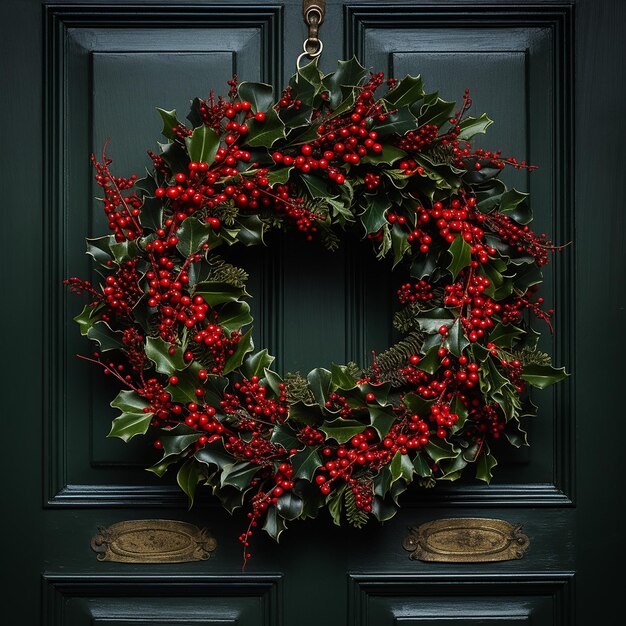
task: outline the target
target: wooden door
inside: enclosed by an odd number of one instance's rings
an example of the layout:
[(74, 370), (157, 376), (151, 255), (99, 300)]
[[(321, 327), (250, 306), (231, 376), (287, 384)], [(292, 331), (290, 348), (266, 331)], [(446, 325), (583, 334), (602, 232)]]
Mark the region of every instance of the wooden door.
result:
[[(547, 270), (546, 297), (557, 310), (555, 337), (544, 344), (574, 375), (569, 382), (539, 395), (540, 416), (529, 424), (531, 447), (505, 455), (491, 487), (468, 480), (431, 490), (410, 489), (401, 499), (401, 513), (384, 525), (370, 524), (361, 531), (333, 526), (328, 516), (292, 526), (278, 544), (260, 537), (244, 574), (238, 541), (245, 518), (228, 514), (206, 494), (190, 513), (174, 481), (148, 475), (141, 466), (152, 454), (141, 446), (104, 438), (113, 415), (107, 404), (115, 392), (73, 355), (86, 349), (71, 321), (76, 306), (63, 289), (62, 278), (90, 272), (82, 240), (103, 230), (87, 155), (107, 140), (118, 172), (138, 171), (147, 163), (143, 149), (154, 145), (161, 126), (153, 107), (184, 110), (192, 96), (224, 92), (230, 76), (282, 86), (291, 74), (306, 34), (299, 0), (276, 2), (53, 2), (5, 0), (2, 4), (4, 216), (4, 332), (3, 587), (5, 623), (52, 626), (181, 624), (410, 626), (497, 625), (569, 626), (619, 616), (619, 558), (624, 552), (618, 532), (619, 394), (623, 343), (615, 339), (625, 317), (621, 151), (626, 139), (622, 111), (625, 8), (619, 0), (379, 2), (329, 0), (321, 34), (325, 47), (320, 65), (329, 72), (337, 60), (357, 55), (365, 65), (397, 77), (419, 74), (446, 99), (460, 98), (466, 86), (472, 89), (475, 112), (487, 111), (495, 121), (488, 143), (541, 166), (534, 174), (506, 172), (507, 182), (532, 194), (538, 229), (552, 233), (557, 242), (574, 242)], [(245, 253), (251, 275), (257, 343), (276, 355), (279, 371), (293, 371), (352, 360), (362, 363), (391, 342), (391, 280), (357, 240), (332, 253), (284, 239), (268, 250)], [(401, 544), (409, 526), (447, 517), (492, 517), (523, 525), (531, 546), (522, 560), (486, 564), (442, 564), (411, 561)], [(134, 565), (98, 561), (89, 543), (99, 528), (129, 519), (175, 519), (208, 527), (219, 545), (212, 560), (191, 563)]]

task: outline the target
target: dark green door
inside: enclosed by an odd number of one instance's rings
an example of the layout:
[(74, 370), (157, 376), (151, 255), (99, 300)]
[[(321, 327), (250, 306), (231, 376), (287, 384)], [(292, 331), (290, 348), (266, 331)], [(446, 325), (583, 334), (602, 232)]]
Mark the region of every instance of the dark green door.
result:
[[(5, 217), (3, 274), (4, 384), (2, 483), (4, 500), (2, 542), (4, 624), (63, 626), (270, 625), (566, 626), (619, 617), (619, 557), (624, 555), (618, 523), (621, 430), (618, 425), (623, 343), (616, 338), (624, 321), (624, 240), (622, 150), (626, 139), (623, 113), (626, 6), (618, 0), (356, 2), (329, 0), (321, 36), (325, 45), (321, 66), (329, 72), (336, 60), (356, 54), (364, 64), (397, 77), (419, 74), (446, 99), (458, 98), (471, 86), (476, 112), (486, 111), (496, 120), (489, 144), (540, 165), (535, 174), (509, 173), (507, 183), (532, 192), (537, 223), (559, 242), (574, 241), (547, 272), (546, 297), (557, 310), (555, 339), (546, 345), (575, 376), (553, 392), (541, 393), (539, 417), (529, 426), (531, 447), (504, 459), (490, 488), (469, 480), (425, 493), (416, 488), (403, 495), (401, 511), (391, 522), (359, 531), (334, 527), (328, 517), (293, 525), (277, 545), (259, 536), (246, 572), (242, 574), (239, 536), (244, 516), (231, 517), (206, 495), (190, 513), (173, 482), (146, 474), (139, 463), (150, 452), (106, 437), (112, 415), (108, 405), (113, 392), (73, 355), (86, 350), (71, 320), (77, 304), (63, 291), (62, 278), (89, 273), (81, 239), (103, 231), (87, 157), (108, 138), (118, 172), (142, 171), (144, 147), (152, 146), (161, 128), (153, 107), (183, 110), (192, 96), (223, 92), (230, 75), (281, 85), (292, 72), (306, 34), (299, 0), (261, 3), (250, 1), (55, 2), (4, 0), (2, 8), (3, 213)], [(249, 254), (257, 341), (277, 356), (280, 371), (302, 370), (352, 359), (362, 363), (391, 342), (389, 300), (379, 294), (390, 281), (357, 241), (332, 254), (300, 243), (278, 242), (269, 252)], [(411, 561), (401, 545), (409, 526), (445, 517), (492, 517), (523, 525), (531, 546), (522, 560), (487, 564), (442, 564)], [(139, 565), (99, 562), (89, 543), (100, 527), (131, 519), (178, 519), (209, 528), (218, 543), (214, 558), (196, 563)]]

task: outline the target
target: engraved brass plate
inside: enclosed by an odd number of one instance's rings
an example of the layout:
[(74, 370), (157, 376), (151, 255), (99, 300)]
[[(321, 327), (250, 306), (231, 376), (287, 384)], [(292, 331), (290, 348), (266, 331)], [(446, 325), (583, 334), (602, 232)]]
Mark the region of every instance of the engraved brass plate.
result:
[(465, 563), (478, 562), (491, 562), (522, 559), (529, 545), (529, 538), (522, 532), (520, 525), (514, 526), (502, 520), (483, 518), (456, 518), (435, 520), (409, 529), (410, 533), (403, 541), (403, 548), (410, 552), (409, 559), (433, 562)]
[(209, 559), (218, 543), (206, 530), (185, 522), (169, 520), (131, 520), (117, 523), (107, 528), (99, 528), (99, 533), (91, 539), (91, 547), (97, 554), (98, 560), (128, 563), (179, 563)]

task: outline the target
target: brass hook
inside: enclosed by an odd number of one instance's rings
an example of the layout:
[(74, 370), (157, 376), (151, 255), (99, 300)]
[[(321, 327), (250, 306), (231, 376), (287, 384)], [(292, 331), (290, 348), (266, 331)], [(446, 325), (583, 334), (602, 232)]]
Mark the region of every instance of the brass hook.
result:
[(307, 55), (313, 58), (320, 55), (323, 46), (319, 36), (319, 28), (324, 20), (326, 4), (325, 0), (303, 0), (303, 14), (305, 22), (308, 26), (308, 37), (304, 44), (304, 49)]

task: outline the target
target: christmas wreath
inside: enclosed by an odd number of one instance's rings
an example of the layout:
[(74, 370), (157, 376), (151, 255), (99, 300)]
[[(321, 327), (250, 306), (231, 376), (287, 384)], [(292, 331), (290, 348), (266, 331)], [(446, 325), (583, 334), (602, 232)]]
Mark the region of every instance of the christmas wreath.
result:
[[(76, 318), (82, 334), (99, 345), (89, 358), (123, 387), (110, 405), (122, 413), (113, 420), (110, 435), (126, 440), (145, 434), (164, 455), (148, 470), (159, 476), (177, 465), (177, 481), (192, 503), (198, 485), (208, 485), (229, 511), (246, 504), (250, 526), (240, 537), (247, 560), (250, 537), (259, 525), (277, 540), (289, 521), (314, 517), (325, 506), (337, 525), (344, 519), (359, 528), (373, 515), (382, 522), (394, 515), (399, 496), (412, 481), (429, 487), (439, 480), (455, 480), (472, 463), (476, 478), (489, 482), (496, 462), (489, 443), (502, 438), (514, 446), (527, 445), (520, 418), (535, 413), (526, 386), (543, 388), (567, 376), (536, 348), (539, 334), (530, 327), (531, 316), (549, 323), (552, 311), (545, 311), (536, 292), (553, 245), (546, 236), (531, 231), (527, 194), (506, 187), (497, 177), (504, 167), (534, 169), (524, 162), (470, 145), (469, 140), (492, 124), (486, 115), (468, 117), (471, 100), (466, 90), (461, 108), (425, 91), (420, 76), (386, 80), (385, 95), (376, 95), (385, 82), (382, 73), (370, 74), (353, 58), (325, 76), (314, 61), (299, 70), (276, 101), (270, 85), (230, 80), (229, 96), (193, 100), (187, 126), (173, 111), (159, 110), (166, 139), (158, 154), (148, 151), (154, 167), (143, 180), (113, 176), (107, 156), (92, 158), (111, 234), (86, 241), (100, 277), (96, 283), (76, 278), (66, 280), (71, 290), (89, 295), (90, 301)], [(338, 365), (283, 377), (271, 369), (273, 357), (253, 346), (245, 271), (220, 254), (231, 246), (262, 245), (266, 233), (275, 228), (335, 248), (349, 226), (371, 241), (376, 255), (404, 273), (393, 323), (402, 339), (366, 364)]]

